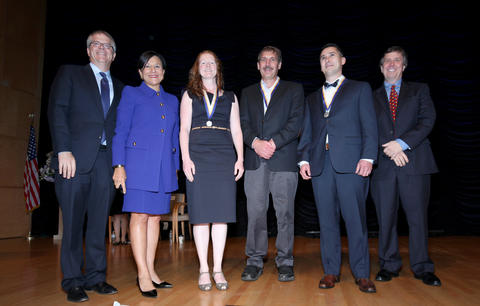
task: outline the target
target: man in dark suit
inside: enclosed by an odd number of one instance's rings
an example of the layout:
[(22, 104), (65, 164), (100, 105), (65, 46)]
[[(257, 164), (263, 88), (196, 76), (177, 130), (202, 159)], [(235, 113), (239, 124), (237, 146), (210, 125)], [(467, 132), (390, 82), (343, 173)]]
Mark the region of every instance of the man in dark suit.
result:
[(268, 250), (267, 211), (269, 204), (269, 194), (272, 194), (274, 208), (276, 213), (278, 233), (276, 241), (277, 255), (275, 259), (279, 281), (294, 281), (293, 263), (294, 217), (294, 201), (298, 180), (298, 176), (296, 172), (296, 150), (304, 109), (304, 98), (303, 87), (299, 84), (283, 80), (278, 77), (278, 72), (282, 64), (281, 52), (277, 47), (265, 46), (258, 55), (257, 67), (262, 77), (261, 81), (246, 88), (242, 91), (240, 104), (241, 120), (244, 141), (246, 145), (245, 160), (245, 178), (244, 185), (247, 201), (248, 225), (246, 247), (247, 263), (241, 277), (245, 281), (254, 281), (263, 273), (263, 259)]
[(321, 253), (325, 276), (320, 280), (319, 287), (323, 289), (333, 288), (340, 279), (341, 256), (340, 223), (340, 212), (344, 219), (348, 237), (350, 266), (360, 290), (369, 293), (377, 292), (373, 282), (369, 279), (370, 269), (365, 201), (368, 193), (368, 178), (377, 155), (377, 129), (371, 89), (368, 83), (346, 79), (342, 74), (342, 68), (346, 61), (340, 48), (334, 44), (327, 44), (322, 49), (320, 56), (321, 69), (326, 79), (324, 86), (307, 97), (304, 126), (298, 149), (300, 172), (303, 179), (311, 179), (319, 218)]
[[(106, 267), (105, 232), (110, 206), (114, 195), (111, 144), (115, 125), (116, 111), (119, 102), (123, 84), (111, 76), (109, 70), (116, 54), (115, 40), (105, 31), (96, 31), (89, 35), (87, 41), (87, 53), (91, 62), (85, 66), (66, 65), (60, 68), (52, 85), (48, 110), (48, 114), (54, 152), (53, 165), (57, 170), (55, 181), (55, 190), (63, 215), (63, 235), (61, 253), (61, 265), (63, 274), (62, 287), (67, 293), (67, 300), (74, 302), (81, 302), (89, 299), (84, 290), (93, 290), (101, 294), (114, 294), (118, 290), (105, 282)], [(88, 216), (85, 235), (85, 259), (83, 255), (83, 232), (85, 216)]]
[(397, 228), (398, 208), (400, 199), (409, 225), (409, 243), (410, 265), (416, 278), (422, 279), (426, 285), (440, 286), (441, 282), (434, 273), (434, 265), (428, 255), (427, 241), (428, 237), (427, 215), (430, 187), (430, 175), (438, 171), (427, 137), (432, 130), (435, 120), (435, 109), (426, 84), (402, 81), (402, 74), (407, 65), (407, 55), (401, 47), (391, 47), (385, 53), (380, 62), (380, 67), (385, 79), (383, 85), (374, 92), (376, 114), (378, 120), (379, 142), (379, 150), (378, 167), (372, 172), (371, 193), (376, 207), (379, 226), (379, 248), (380, 270), (376, 277), (376, 281), (390, 281), (392, 277), (396, 277), (402, 265), (398, 243)]

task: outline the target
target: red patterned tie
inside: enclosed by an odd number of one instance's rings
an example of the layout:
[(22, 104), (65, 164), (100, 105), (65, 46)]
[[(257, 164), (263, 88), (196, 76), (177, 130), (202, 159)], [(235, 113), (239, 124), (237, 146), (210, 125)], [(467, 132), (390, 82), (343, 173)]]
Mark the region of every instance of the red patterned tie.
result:
[(396, 112), (398, 104), (398, 95), (395, 89), (395, 85), (392, 85), (391, 88), (390, 98), (389, 103), (392, 116), (394, 122), (396, 118)]

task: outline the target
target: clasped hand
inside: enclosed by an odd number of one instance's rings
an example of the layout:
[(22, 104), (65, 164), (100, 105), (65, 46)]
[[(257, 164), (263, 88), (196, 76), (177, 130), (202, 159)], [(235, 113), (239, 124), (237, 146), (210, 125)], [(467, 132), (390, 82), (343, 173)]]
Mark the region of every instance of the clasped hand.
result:
[(395, 166), (401, 167), (405, 166), (409, 161), (401, 146), (397, 141), (393, 140), (389, 142), (382, 145), (383, 149), (384, 148), (383, 152), (397, 165)]
[(273, 140), (273, 139), (268, 140), (268, 141), (264, 140), (256, 139), (253, 144), (252, 146), (257, 155), (265, 159), (270, 159), (273, 155), (276, 149), (276, 146)]

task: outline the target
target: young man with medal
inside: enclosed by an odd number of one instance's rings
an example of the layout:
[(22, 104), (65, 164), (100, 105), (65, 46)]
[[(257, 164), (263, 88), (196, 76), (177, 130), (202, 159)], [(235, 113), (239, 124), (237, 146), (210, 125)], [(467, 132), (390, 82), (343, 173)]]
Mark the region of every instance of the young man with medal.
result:
[(298, 148), (300, 172), (303, 179), (307, 180), (311, 179), (320, 223), (320, 239), (322, 262), (325, 275), (320, 281), (319, 288), (324, 289), (333, 288), (340, 279), (341, 256), (340, 213), (345, 222), (348, 237), (349, 261), (356, 283), (361, 291), (369, 293), (377, 292), (375, 286), (370, 279), (370, 269), (365, 201), (368, 193), (369, 179), (373, 164), (377, 156), (377, 126), (371, 88), (368, 83), (346, 79), (341, 72), (346, 59), (338, 46), (334, 44), (327, 44), (321, 49), (320, 60), (321, 69), (326, 79), (324, 86), (307, 97), (304, 125)]
[(409, 245), (410, 265), (415, 277), (422, 280), (425, 284), (433, 286), (441, 286), (441, 281), (434, 273), (434, 265), (428, 254), (428, 233), (427, 214), (430, 191), (430, 175), (438, 171), (428, 137), (434, 125), (436, 115), (434, 105), (429, 93), (428, 85), (414, 82), (409, 82), (402, 80), (403, 72), (407, 65), (407, 56), (403, 48), (394, 46), (386, 51), (380, 62), (380, 69), (384, 76), (384, 84), (374, 92), (376, 114), (378, 119), (379, 147), (378, 167), (372, 173), (371, 194), (376, 207), (379, 226), (379, 249), (380, 270), (376, 277), (376, 281), (390, 281), (393, 277), (397, 277), (402, 266), (398, 243), (397, 227), (398, 207), (401, 201), (409, 226)]
[(293, 263), (294, 219), (294, 201), (298, 180), (296, 164), (296, 150), (304, 112), (304, 96), (303, 87), (299, 84), (283, 80), (277, 76), (282, 64), (281, 52), (277, 47), (265, 46), (258, 55), (257, 67), (261, 75), (261, 81), (243, 89), (240, 103), (241, 125), (246, 146), (245, 157), (245, 180), (244, 185), (247, 201), (248, 225), (246, 247), (247, 263), (241, 277), (244, 281), (256, 281), (263, 272), (263, 260), (267, 253), (268, 247), (267, 214), (269, 203), (269, 195), (272, 194), (274, 208), (276, 213), (278, 233), (276, 241), (277, 255), (275, 259), (279, 281), (294, 281)]

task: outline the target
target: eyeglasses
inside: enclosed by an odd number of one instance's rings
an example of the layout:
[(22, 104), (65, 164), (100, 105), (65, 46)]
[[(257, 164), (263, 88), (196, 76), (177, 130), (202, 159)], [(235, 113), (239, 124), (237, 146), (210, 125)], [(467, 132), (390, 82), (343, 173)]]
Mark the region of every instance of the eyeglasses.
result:
[(103, 43), (96, 41), (94, 41), (90, 43), (90, 46), (92, 46), (96, 48), (100, 48), (101, 45), (104, 49), (110, 49), (111, 47), (113, 51), (114, 50), (113, 45), (108, 43)]

